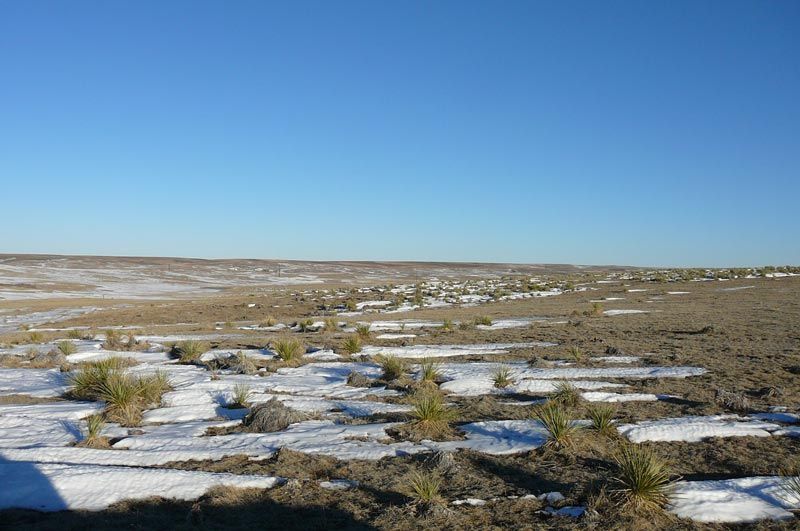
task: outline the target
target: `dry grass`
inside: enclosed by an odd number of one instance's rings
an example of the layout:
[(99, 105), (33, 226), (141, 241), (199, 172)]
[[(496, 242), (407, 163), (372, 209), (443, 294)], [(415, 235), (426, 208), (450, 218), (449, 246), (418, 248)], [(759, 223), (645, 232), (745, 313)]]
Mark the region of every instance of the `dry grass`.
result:
[(245, 418), (243, 423), (247, 430), (251, 432), (268, 433), (280, 431), (285, 429), (291, 424), (307, 420), (308, 416), (303, 413), (290, 408), (285, 405), (279, 400), (273, 398), (266, 402), (253, 406), (250, 412)]
[(407, 369), (407, 363), (402, 359), (392, 355), (381, 355), (376, 356), (375, 360), (381, 367), (383, 372), (381, 378), (385, 381), (389, 382), (397, 379), (404, 375)]
[(202, 355), (208, 351), (208, 346), (202, 342), (194, 340), (187, 340), (179, 343), (172, 351), (180, 358), (181, 363), (195, 363), (199, 362)]
[(576, 387), (567, 380), (563, 380), (555, 383), (555, 389), (549, 396), (551, 400), (569, 407), (574, 407), (578, 405), (582, 399), (580, 393)]
[(358, 335), (351, 335), (344, 340), (342, 348), (348, 354), (352, 355), (361, 352), (362, 346), (361, 337)]
[(252, 393), (251, 386), (244, 384), (236, 384), (232, 389), (233, 394), (231, 402), (226, 406), (233, 409), (240, 409), (249, 407), (249, 401)]
[(77, 352), (77, 348), (75, 344), (71, 341), (64, 340), (59, 342), (57, 346), (58, 351), (65, 356), (68, 356)]
[(351, 371), (348, 375), (347, 381), (347, 385), (353, 387), (370, 387), (374, 381), (367, 376), (357, 371)]
[(324, 320), (324, 331), (331, 333), (336, 332), (340, 329), (338, 319), (333, 317), (329, 317)]
[(358, 324), (355, 328), (357, 335), (364, 340), (368, 340), (371, 336), (370, 328), (371, 330), (370, 324)]
[(476, 318), (475, 317), (474, 323), (475, 325), (490, 326), (492, 325), (492, 319), (488, 316), (480, 316)]

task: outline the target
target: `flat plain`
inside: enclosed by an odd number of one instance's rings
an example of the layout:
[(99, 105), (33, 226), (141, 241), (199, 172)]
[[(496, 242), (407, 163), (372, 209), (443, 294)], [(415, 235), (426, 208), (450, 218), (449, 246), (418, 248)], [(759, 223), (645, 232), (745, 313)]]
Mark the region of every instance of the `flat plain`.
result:
[[(350, 263), (37, 256), (1, 256), (0, 271), (0, 526), (40, 529), (119, 528), (155, 529), (227, 527), (380, 529), (543, 528), (644, 529), (796, 528), (798, 450), (800, 446), (800, 277), (793, 268), (734, 270), (639, 270), (634, 268), (496, 264)], [(632, 461), (660, 469), (655, 487), (630, 481)]]

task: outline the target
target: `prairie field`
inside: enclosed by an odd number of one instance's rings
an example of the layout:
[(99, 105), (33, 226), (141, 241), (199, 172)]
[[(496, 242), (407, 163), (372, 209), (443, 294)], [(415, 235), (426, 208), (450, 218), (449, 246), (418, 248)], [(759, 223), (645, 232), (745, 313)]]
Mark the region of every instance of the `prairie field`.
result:
[(51, 529), (183, 529), (246, 528), (305, 529), (796, 529), (800, 499), (800, 276), (793, 267), (722, 270), (650, 270), (546, 265), (151, 259), (6, 255), (0, 263), (0, 528)]

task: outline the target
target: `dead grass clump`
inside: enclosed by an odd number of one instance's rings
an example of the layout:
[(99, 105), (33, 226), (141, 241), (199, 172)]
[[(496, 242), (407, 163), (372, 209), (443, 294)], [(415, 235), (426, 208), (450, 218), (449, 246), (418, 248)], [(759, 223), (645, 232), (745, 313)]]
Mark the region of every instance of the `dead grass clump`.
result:
[(353, 387), (371, 387), (373, 380), (367, 376), (357, 371), (352, 370), (349, 374), (347, 380), (347, 385)]
[(324, 330), (329, 333), (339, 331), (339, 321), (333, 317), (329, 317), (324, 320)]
[(669, 501), (669, 496), (673, 483), (670, 479), (669, 468), (665, 460), (660, 457), (649, 447), (637, 444), (625, 444), (619, 448), (613, 458), (617, 467), (617, 475), (612, 479), (617, 487), (612, 494), (624, 508), (632, 510), (637, 513), (645, 513), (660, 512)]
[(585, 352), (581, 348), (577, 346), (571, 346), (568, 352), (575, 362), (580, 363), (585, 363), (587, 360), (587, 356)]
[(285, 405), (279, 400), (273, 398), (268, 401), (254, 406), (244, 420), (243, 423), (247, 430), (251, 432), (268, 433), (280, 431), (286, 429), (289, 425), (306, 420), (308, 417), (303, 413), (290, 408)]
[(442, 323), (441, 330), (447, 332), (452, 332), (454, 329), (454, 324), (452, 320), (448, 318), (445, 318)]
[(715, 393), (715, 403), (729, 410), (740, 412), (749, 412), (751, 408), (750, 400), (741, 392), (729, 392), (722, 389), (717, 389)]
[(305, 320), (298, 321), (297, 325), (299, 332), (304, 333), (314, 331), (314, 323), (313, 319), (303, 319)]
[(105, 337), (104, 341), (102, 345), (105, 350), (118, 351), (123, 349), (123, 344), (121, 338), (121, 336), (118, 331), (113, 329), (109, 329), (104, 332)]
[(474, 319), (474, 323), (475, 325), (490, 326), (492, 325), (492, 319), (488, 316), (481, 316)]
[(238, 374), (251, 375), (257, 373), (257, 368), (255, 363), (241, 351), (236, 352), (238, 353), (228, 356), (218, 362), (224, 368), (232, 371)]
[(582, 314), (589, 317), (598, 317), (603, 315), (604, 309), (603, 305), (598, 302), (592, 303), (591, 308)]
[(32, 343), (36, 344), (44, 342), (44, 337), (42, 333), (34, 331), (35, 332), (30, 332), (28, 335), (29, 342)]
[(261, 327), (262, 327), (266, 328), (275, 326), (277, 323), (277, 321), (273, 316), (269, 315), (259, 323)]

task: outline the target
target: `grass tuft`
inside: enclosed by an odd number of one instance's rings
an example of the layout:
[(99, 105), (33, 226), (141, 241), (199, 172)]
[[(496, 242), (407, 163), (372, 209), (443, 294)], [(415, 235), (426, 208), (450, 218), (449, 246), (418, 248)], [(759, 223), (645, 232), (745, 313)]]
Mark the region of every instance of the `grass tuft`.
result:
[(240, 409), (249, 407), (249, 400), (252, 394), (251, 387), (246, 384), (236, 384), (233, 388), (233, 396), (231, 401), (227, 407), (234, 409)]
[(454, 414), (445, 404), (443, 396), (439, 392), (423, 391), (418, 393), (413, 397), (411, 414), (414, 418), (413, 425), (418, 434), (424, 437), (433, 438), (440, 438), (450, 432), (450, 421), (454, 418)]
[(493, 372), (492, 376), (492, 380), (495, 388), (502, 389), (514, 384), (514, 375), (513, 371), (510, 367), (504, 366), (500, 366)]
[(370, 338), (370, 333), (371, 327), (369, 323), (365, 324), (360, 324), (356, 325), (355, 329), (358, 336), (359, 337), (366, 340)]
[(579, 427), (565, 408), (560, 403), (551, 401), (537, 408), (534, 413), (535, 418), (541, 423), (546, 430), (548, 435), (547, 445), (554, 446), (558, 448), (568, 448), (572, 446)]
[(425, 382), (430, 382), (435, 383), (441, 379), (441, 364), (433, 359), (424, 358), (426, 359), (421, 360), (419, 373), (420, 381)]
[(587, 407), (587, 414), (592, 423), (592, 429), (606, 436), (613, 436), (617, 434), (614, 424), (614, 417), (617, 409), (613, 406), (608, 404), (598, 404)]
[(334, 317), (329, 317), (324, 320), (324, 330), (329, 333), (339, 331), (339, 320)]
[(345, 339), (343, 346), (343, 350), (351, 355), (361, 352), (362, 346), (361, 337), (358, 335), (352, 335)]
[(203, 354), (208, 351), (208, 346), (202, 342), (194, 340), (187, 340), (179, 343), (175, 350), (182, 363), (193, 363), (198, 362)]
[(412, 497), (416, 503), (430, 505), (443, 503), (443, 499), (440, 493), (441, 481), (439, 477), (429, 473), (416, 472), (409, 478), (409, 484)]
[(381, 367), (383, 372), (381, 378), (385, 381), (392, 381), (401, 377), (407, 371), (407, 365), (405, 360), (392, 355), (378, 355), (375, 359)]
[(490, 326), (492, 325), (492, 319), (488, 316), (482, 316), (475, 318), (474, 323), (475, 325)]
[(581, 400), (581, 394), (576, 387), (565, 379), (555, 384), (555, 390), (550, 395), (550, 399), (565, 406), (572, 407), (576, 407)]
[(57, 348), (64, 356), (68, 356), (77, 352), (77, 348), (75, 344), (71, 341), (63, 340), (65, 341), (61, 341), (57, 344)]
[(279, 431), (286, 429), (291, 424), (299, 422), (307, 419), (306, 415), (290, 408), (285, 405), (279, 400), (273, 398), (268, 401), (254, 406), (245, 418), (243, 422), (244, 426), (251, 432), (267, 433)]
[(279, 358), (285, 362), (293, 361), (299, 358), (303, 354), (304, 349), (301, 343), (295, 339), (287, 338), (279, 339), (274, 342), (272, 350), (277, 354)]
[(101, 435), (101, 433), (105, 425), (105, 420), (102, 414), (96, 414), (90, 416), (85, 419), (87, 426), (86, 435), (83, 441), (81, 441), (81, 446), (92, 448), (104, 448), (108, 447), (108, 442), (106, 438)]
[(673, 483), (670, 479), (668, 464), (650, 448), (642, 445), (626, 444), (619, 448), (613, 458), (617, 467), (617, 475), (612, 479), (617, 487), (612, 493), (624, 507), (639, 512), (660, 512), (669, 501), (669, 496)]

